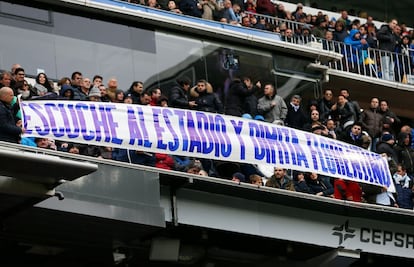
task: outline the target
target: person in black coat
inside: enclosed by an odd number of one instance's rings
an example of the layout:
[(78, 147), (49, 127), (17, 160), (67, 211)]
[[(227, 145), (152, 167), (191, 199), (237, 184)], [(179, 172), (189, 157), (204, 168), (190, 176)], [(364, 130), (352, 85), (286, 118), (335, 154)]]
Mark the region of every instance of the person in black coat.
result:
[(20, 139), (20, 135), (25, 131), (22, 128), (22, 120), (16, 120), (13, 114), (11, 103), (12, 103), (14, 96), (13, 90), (9, 87), (2, 87), (0, 90), (0, 141), (3, 141), (15, 143), (19, 143)]
[(172, 88), (171, 89), (169, 97), (169, 103), (171, 107), (187, 109), (195, 107), (196, 105), (195, 101), (189, 101), (188, 96), (188, 92), (190, 88), (191, 80), (187, 77), (184, 77), (176, 79), (177, 85)]

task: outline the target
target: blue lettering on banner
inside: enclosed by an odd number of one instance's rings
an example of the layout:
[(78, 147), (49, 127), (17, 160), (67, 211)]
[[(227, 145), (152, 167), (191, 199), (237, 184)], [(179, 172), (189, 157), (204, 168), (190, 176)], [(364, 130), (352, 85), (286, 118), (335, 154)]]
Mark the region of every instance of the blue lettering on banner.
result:
[(259, 124), (255, 122), (249, 122), (249, 135), (252, 139), (254, 146), (255, 157), (257, 160), (261, 160), (265, 159), (266, 163), (277, 164), (292, 164), (299, 167), (309, 168), (309, 164), (306, 155), (300, 146), (298, 138), (294, 132), (287, 128), (274, 127), (267, 125)]
[[(230, 158), (235, 161), (242, 162), (247, 160), (258, 163), (276, 164), (294, 169), (314, 171), (323, 174), (342, 177), (368, 183), (389, 186), (391, 179), (386, 161), (379, 155), (355, 146), (338, 141), (290, 128), (257, 121), (240, 119), (219, 114), (188, 110), (109, 103), (55, 101), (51, 102), (23, 102), (21, 104), (24, 117), (26, 133), (36, 136), (48, 136), (81, 143), (111, 143), (127, 149), (141, 149), (145, 151), (163, 151), (180, 155), (187, 155), (194, 152), (196, 156), (208, 158)], [(127, 118), (126, 127), (121, 129), (124, 118)], [(248, 152), (247, 145), (254, 145)], [(116, 136), (119, 130), (121, 138)], [(232, 145), (238, 145), (236, 150)]]
[(237, 122), (234, 120), (230, 120), (231, 124), (232, 124), (237, 138), (240, 144), (240, 159), (243, 160), (245, 159), (246, 153), (245, 144), (243, 139), (241, 135), (241, 132), (243, 128), (243, 121), (239, 121)]
[[(145, 122), (142, 109), (140, 107), (136, 106), (132, 107), (133, 106), (127, 106), (128, 120), (128, 124), (130, 136), (130, 140), (129, 143), (130, 145), (134, 145), (136, 140), (138, 146), (143, 146), (148, 148), (152, 146), (152, 144), (148, 138), (148, 134), (145, 126)], [(137, 110), (136, 114), (134, 109), (134, 107), (135, 109), (136, 108)], [(136, 115), (138, 116), (138, 121), (136, 116)]]
[(172, 141), (169, 141), (168, 144), (168, 149), (173, 152), (174, 151), (176, 151), (179, 147), (180, 144), (178, 136), (169, 118), (173, 116), (173, 112), (169, 109), (165, 108), (163, 109), (162, 110), (162, 114), (163, 114), (166, 125), (170, 133), (173, 137)]

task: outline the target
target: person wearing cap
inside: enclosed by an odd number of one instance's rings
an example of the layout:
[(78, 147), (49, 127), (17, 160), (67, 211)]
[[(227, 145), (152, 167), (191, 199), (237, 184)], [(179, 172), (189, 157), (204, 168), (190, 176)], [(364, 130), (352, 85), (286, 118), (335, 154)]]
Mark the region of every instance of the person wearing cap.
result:
[(244, 174), (240, 172), (237, 172), (232, 175), (232, 179), (231, 180), (238, 183), (243, 182), (247, 182), (246, 179), (245, 175)]
[(100, 102), (101, 100), (101, 94), (100, 90), (96, 87), (92, 87), (90, 90), (88, 95), (89, 101)]
[(125, 95), (123, 102), (129, 104), (133, 104), (133, 99), (131, 94), (129, 93)]
[(385, 132), (381, 137), (379, 142), (376, 145), (376, 152), (380, 154), (381, 154), (385, 153), (387, 156), (389, 161), (392, 160), (396, 163), (398, 161), (398, 157), (397, 153), (393, 147), (394, 147), (395, 141), (395, 136), (388, 132)]
[(291, 191), (295, 191), (294, 183), (293, 180), (288, 177), (286, 173), (286, 169), (279, 167), (275, 167), (274, 170), (274, 174), (267, 180), (265, 185), (266, 187), (270, 187), (288, 190)]
[(316, 25), (312, 30), (312, 34), (317, 38), (325, 38), (325, 34), (327, 30), (327, 21), (325, 18), (325, 16), (321, 15), (323, 16), (319, 16), (316, 21)]

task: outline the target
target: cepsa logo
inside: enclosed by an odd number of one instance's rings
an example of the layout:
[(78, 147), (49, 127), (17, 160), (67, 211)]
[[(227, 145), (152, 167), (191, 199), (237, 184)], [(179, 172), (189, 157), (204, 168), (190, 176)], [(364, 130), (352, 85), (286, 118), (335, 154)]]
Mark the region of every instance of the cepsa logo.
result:
[(351, 227), (348, 220), (341, 225), (332, 227), (333, 232), (332, 235), (338, 236), (338, 244), (340, 245), (344, 243), (347, 239), (359, 238), (359, 241), (363, 243), (368, 243), (385, 246), (391, 245), (400, 248), (405, 248), (414, 249), (414, 235), (400, 232), (395, 232), (387, 230), (383, 230), (366, 227), (361, 227), (359, 231), (359, 236), (357, 229)]

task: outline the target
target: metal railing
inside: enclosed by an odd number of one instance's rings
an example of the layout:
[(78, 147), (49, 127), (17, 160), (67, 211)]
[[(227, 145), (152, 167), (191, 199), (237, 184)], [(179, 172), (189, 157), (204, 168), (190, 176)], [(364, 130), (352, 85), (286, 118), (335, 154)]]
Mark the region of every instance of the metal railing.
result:
[(266, 23), (278, 26), (285, 24), (288, 29), (292, 29), (294, 35), (288, 36), (282, 33), (282, 41), (290, 42), (301, 45), (311, 46), (315, 48), (336, 52), (343, 55), (342, 60), (328, 63), (328, 66), (332, 69), (338, 70), (390, 81), (407, 84), (414, 84), (414, 49), (409, 49), (407, 53), (401, 53), (391, 52), (383, 50), (371, 48), (363, 49), (358, 49), (348, 44), (341, 42), (314, 37), (312, 34), (305, 36), (301, 34), (302, 30), (305, 26), (312, 27), (311, 25), (298, 22), (250, 12), (243, 12), (247, 15), (254, 16), (258, 19), (265, 19)]

